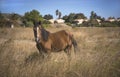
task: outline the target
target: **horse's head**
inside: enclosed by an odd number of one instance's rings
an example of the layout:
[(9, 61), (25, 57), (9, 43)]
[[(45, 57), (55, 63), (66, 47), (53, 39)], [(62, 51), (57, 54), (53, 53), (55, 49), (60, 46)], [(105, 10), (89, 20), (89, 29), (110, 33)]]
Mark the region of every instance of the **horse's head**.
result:
[(39, 22), (35, 22), (33, 23), (34, 25), (33, 29), (34, 33), (35, 41), (38, 43), (40, 41), (41, 35), (40, 37), (41, 31), (39, 31), (43, 28), (42, 27), (40, 20)]

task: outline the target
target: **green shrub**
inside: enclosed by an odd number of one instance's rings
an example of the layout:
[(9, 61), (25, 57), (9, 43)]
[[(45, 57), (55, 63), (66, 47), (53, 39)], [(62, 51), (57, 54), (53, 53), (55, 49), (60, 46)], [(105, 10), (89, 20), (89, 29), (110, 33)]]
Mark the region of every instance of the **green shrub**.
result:
[(44, 28), (51, 27), (50, 24), (43, 24), (43, 26)]
[(73, 25), (70, 23), (66, 23), (66, 25), (71, 26)]
[(100, 25), (103, 27), (119, 27), (120, 25), (120, 23), (118, 22), (104, 22)]
[(33, 22), (29, 21), (27, 21), (25, 25), (27, 27), (32, 27), (33, 26)]
[(47, 20), (43, 20), (43, 22), (41, 23), (46, 24), (51, 24), (51, 22)]

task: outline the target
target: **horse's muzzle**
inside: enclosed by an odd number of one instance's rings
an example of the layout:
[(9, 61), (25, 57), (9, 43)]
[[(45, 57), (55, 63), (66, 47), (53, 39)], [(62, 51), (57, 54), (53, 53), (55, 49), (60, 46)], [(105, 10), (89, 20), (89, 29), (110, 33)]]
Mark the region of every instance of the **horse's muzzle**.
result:
[(35, 40), (37, 43), (41, 40), (39, 38), (35, 38)]

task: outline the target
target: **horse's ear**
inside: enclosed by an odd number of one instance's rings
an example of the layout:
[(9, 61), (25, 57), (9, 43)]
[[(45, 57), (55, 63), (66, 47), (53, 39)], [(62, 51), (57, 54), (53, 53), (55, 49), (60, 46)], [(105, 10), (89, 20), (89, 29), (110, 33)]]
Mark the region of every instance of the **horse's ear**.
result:
[(39, 21), (38, 24), (41, 25), (42, 25), (41, 21)]
[(38, 21), (39, 27), (44, 28), (42, 25), (42, 22), (40, 21), (39, 22)]

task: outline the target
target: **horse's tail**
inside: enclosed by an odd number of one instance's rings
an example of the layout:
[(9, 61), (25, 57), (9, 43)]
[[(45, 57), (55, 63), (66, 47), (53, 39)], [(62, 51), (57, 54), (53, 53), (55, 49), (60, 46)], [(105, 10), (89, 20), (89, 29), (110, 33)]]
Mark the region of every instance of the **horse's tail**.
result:
[(78, 48), (77, 42), (76, 41), (73, 36), (72, 34), (71, 40), (74, 47), (74, 50), (75, 54)]

